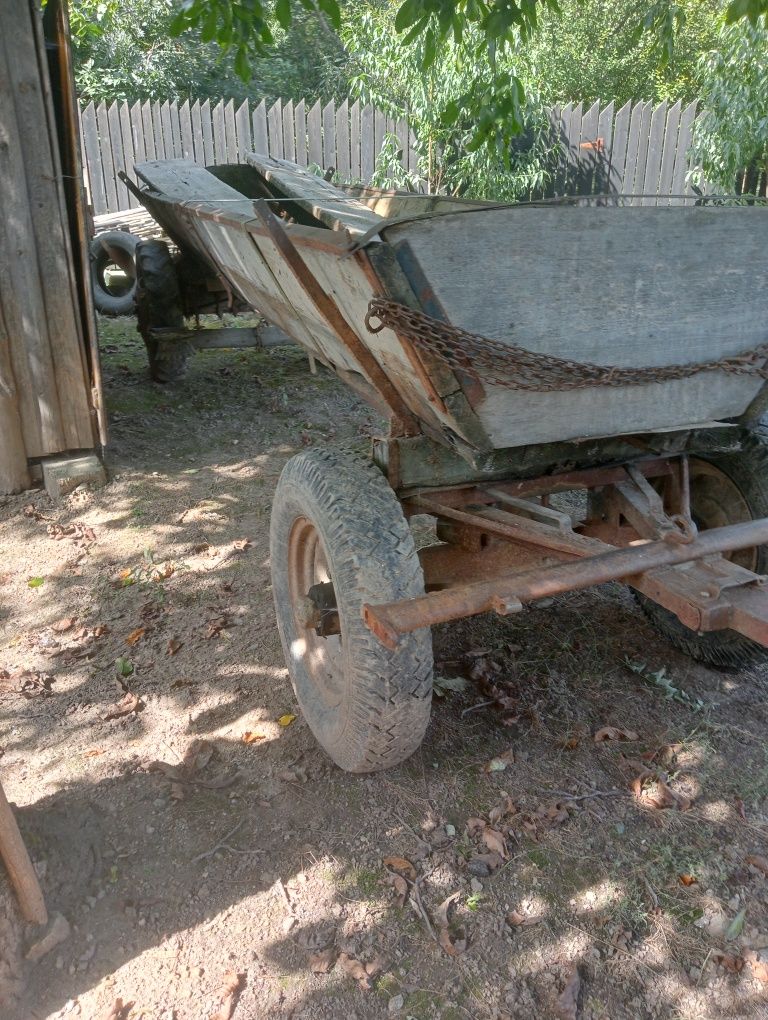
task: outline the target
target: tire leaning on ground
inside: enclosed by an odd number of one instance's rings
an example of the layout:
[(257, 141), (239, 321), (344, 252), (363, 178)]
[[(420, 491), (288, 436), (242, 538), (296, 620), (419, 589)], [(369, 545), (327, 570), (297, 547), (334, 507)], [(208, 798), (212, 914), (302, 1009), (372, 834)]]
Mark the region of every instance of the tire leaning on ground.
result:
[[(105, 315), (116, 316), (133, 314), (135, 303), (136, 281), (135, 254), (140, 238), (126, 231), (114, 230), (101, 233), (93, 238), (89, 247), (91, 284), (94, 304), (97, 310)], [(117, 265), (126, 275), (126, 286), (118, 291), (112, 290), (106, 275), (109, 265)]]
[[(403, 635), (395, 652), (383, 647), (362, 620), (362, 604), (414, 597), (424, 593), (423, 575), (411, 533), (396, 497), (379, 470), (365, 457), (321, 449), (308, 449), (289, 460), (280, 477), (273, 501), (270, 538), (272, 580), (278, 627), (289, 672), (301, 710), (314, 736), (337, 765), (350, 772), (372, 772), (397, 765), (419, 748), (428, 724), (431, 705), (433, 661), (429, 629)], [(340, 633), (322, 637), (308, 621), (314, 607), (308, 596), (311, 586), (324, 583), (333, 584)]]
[[(743, 433), (741, 451), (733, 453), (696, 456), (690, 459), (691, 514), (700, 531), (723, 526), (768, 517), (768, 428), (762, 426)], [(731, 629), (697, 633), (684, 626), (674, 614), (642, 595), (637, 595), (640, 605), (652, 623), (675, 647), (699, 661), (716, 668), (735, 669), (768, 661), (768, 649)], [(759, 574), (768, 574), (768, 546), (761, 546), (735, 552), (729, 558), (736, 563)]]
[(149, 359), (150, 373), (154, 381), (164, 384), (174, 383), (182, 379), (193, 351), (192, 346), (184, 341), (158, 341), (149, 334), (152, 328), (166, 328), (179, 331), (184, 328), (184, 317), (177, 275), (167, 243), (156, 240), (139, 242), (136, 251), (137, 284), (136, 289), (136, 308), (139, 330), (144, 340)]

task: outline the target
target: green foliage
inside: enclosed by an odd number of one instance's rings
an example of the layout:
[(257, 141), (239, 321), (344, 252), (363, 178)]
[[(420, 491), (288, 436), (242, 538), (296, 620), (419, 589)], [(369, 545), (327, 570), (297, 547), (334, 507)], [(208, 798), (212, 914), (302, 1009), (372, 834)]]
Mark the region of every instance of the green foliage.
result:
[(733, 191), (737, 175), (745, 167), (768, 161), (768, 26), (765, 15), (754, 20), (748, 17), (735, 25), (724, 19), (716, 45), (701, 58), (701, 103), (703, 111), (695, 123), (693, 150), (695, 159), (702, 169), (700, 176), (723, 187), (728, 192)]

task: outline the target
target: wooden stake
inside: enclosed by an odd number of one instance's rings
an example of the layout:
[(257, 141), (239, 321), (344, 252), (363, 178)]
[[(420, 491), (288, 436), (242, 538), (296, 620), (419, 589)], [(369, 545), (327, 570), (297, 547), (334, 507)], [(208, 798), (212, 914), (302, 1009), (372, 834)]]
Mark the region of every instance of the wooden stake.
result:
[(12, 885), (16, 893), (22, 915), (25, 920), (42, 925), (47, 923), (48, 917), (43, 895), (38, 878), (28, 854), (15, 818), (1, 785), (0, 786), (0, 855), (5, 865)]

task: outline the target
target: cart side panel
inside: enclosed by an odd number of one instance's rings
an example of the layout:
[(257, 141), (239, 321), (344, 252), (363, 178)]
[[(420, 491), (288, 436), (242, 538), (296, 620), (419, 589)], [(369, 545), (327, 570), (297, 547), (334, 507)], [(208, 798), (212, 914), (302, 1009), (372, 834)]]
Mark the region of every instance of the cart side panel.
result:
[[(768, 208), (638, 208), (522, 207), (448, 215), (386, 228), (382, 234), (397, 252), (407, 245), (408, 258), (401, 261), (405, 272), (415, 259), (448, 321), (473, 333), (516, 343), (525, 348), (583, 362), (642, 367), (705, 361), (751, 349), (768, 340), (768, 292), (759, 285), (768, 271)], [(728, 375), (720, 371), (699, 374), (687, 379), (630, 387), (607, 387), (548, 393), (527, 393), (485, 384), (485, 396), (469, 399), (496, 448), (686, 426), (741, 415), (762, 386), (757, 375)]]

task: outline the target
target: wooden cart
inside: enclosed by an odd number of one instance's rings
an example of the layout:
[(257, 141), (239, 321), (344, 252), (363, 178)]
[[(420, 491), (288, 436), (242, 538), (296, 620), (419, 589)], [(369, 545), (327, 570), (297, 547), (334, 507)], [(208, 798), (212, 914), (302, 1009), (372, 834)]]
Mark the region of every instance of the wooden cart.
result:
[[(759, 425), (767, 388), (768, 294), (760, 284), (768, 267), (768, 209), (670, 205), (608, 206), (586, 200), (513, 206), (338, 188), (292, 164), (252, 155), (246, 165), (205, 169), (185, 161), (141, 164), (138, 196), (183, 252), (192, 252), (222, 284), (300, 343), (390, 419), (389, 436), (375, 443), (371, 459), (328, 449), (308, 449), (288, 461), (276, 489), (271, 525), (271, 565), (278, 626), (298, 701), (317, 739), (341, 768), (368, 772), (398, 763), (418, 747), (428, 723), (432, 676), (431, 625), (484, 612), (516, 613), (536, 599), (617, 579), (633, 588), (650, 619), (671, 642), (710, 666), (731, 667), (764, 659), (768, 642), (768, 599), (762, 587), (768, 559), (768, 446)], [(417, 552), (407, 518), (424, 513), (435, 521), (435, 543)], [(582, 494), (564, 505), (562, 493)]]

